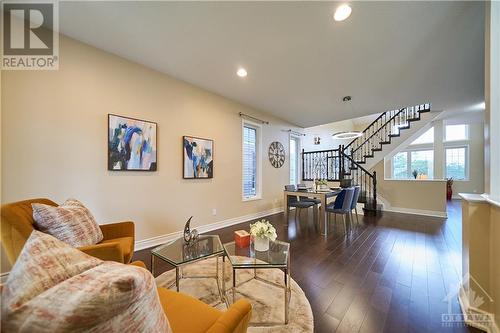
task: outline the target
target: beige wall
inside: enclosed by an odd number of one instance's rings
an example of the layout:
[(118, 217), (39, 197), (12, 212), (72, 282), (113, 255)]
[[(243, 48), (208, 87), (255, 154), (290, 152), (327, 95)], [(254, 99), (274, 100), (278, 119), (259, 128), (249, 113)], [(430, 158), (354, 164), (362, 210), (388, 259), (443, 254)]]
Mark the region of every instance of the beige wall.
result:
[[(282, 206), (282, 188), (289, 178), (288, 158), (282, 169), (273, 168), (267, 158), (267, 148), (271, 142), (277, 140), (283, 143), (288, 152), (289, 134), (283, 131), (291, 128), (290, 124), (168, 76), (67, 38), (60, 38), (60, 69), (56, 71), (5, 71), (2, 76), (2, 203), (37, 197), (48, 197), (59, 203), (71, 196), (80, 199), (91, 209), (99, 223), (127, 220), (136, 221), (136, 239), (142, 240), (181, 230), (188, 217), (194, 215), (194, 227), (264, 211)], [(124, 115), (158, 122), (158, 172), (107, 172), (107, 113)], [(263, 125), (263, 143), (262, 147), (263, 185), (262, 200), (242, 202), (241, 122), (238, 112), (248, 113), (270, 121), (270, 125)], [(213, 139), (215, 143), (214, 178), (209, 180), (182, 180), (182, 138), (183, 134)], [(212, 215), (212, 208), (217, 209), (217, 216)], [(239, 79), (235, 75), (235, 84), (240, 84)]]
[[(496, 240), (500, 239), (500, 206), (487, 201), (483, 196), (475, 194), (462, 194), (462, 272), (465, 277), (468, 273), (473, 278), (468, 281), (465, 279), (463, 287), (466, 291), (470, 288), (479, 296), (483, 298), (484, 302), (478, 307), (484, 311), (493, 314), (497, 329), (500, 328), (500, 289), (500, 267), (497, 260), (500, 256), (500, 243)], [(460, 297), (466, 298), (467, 294)]]
[(391, 206), (386, 208), (392, 210), (397, 210), (404, 209), (403, 211), (419, 213), (434, 214), (442, 215), (446, 214), (446, 181), (440, 180), (431, 180), (427, 181), (417, 180), (395, 180), (385, 179), (384, 174), (384, 161), (380, 161), (373, 169), (377, 174), (377, 188), (378, 194)]

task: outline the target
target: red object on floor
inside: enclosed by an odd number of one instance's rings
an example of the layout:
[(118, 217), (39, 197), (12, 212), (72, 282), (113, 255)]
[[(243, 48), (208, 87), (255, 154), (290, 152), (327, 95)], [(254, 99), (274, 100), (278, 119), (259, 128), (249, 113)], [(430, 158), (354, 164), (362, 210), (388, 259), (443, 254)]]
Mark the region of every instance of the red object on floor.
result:
[(447, 188), (447, 199), (449, 202), (452, 198), (452, 188), (453, 187), (449, 186)]
[(234, 232), (234, 238), (236, 246), (240, 247), (241, 248), (248, 247), (250, 244), (250, 235), (247, 231), (243, 230), (239, 230)]

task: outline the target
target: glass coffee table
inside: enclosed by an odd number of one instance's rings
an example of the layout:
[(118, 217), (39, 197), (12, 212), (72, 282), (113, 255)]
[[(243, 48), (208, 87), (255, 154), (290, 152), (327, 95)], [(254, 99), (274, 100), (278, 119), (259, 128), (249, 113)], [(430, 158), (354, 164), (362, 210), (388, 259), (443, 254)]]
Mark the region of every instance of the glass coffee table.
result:
[[(197, 276), (188, 278), (215, 278), (221, 299), (224, 302), (224, 295), (219, 282), (219, 257), (224, 256), (224, 250), (218, 235), (200, 235), (197, 241), (191, 244), (186, 244), (182, 238), (173, 241), (159, 246), (155, 248), (151, 251), (151, 264), (153, 277), (156, 272), (156, 261), (160, 259), (174, 266), (176, 271), (176, 277), (175, 281), (169, 288), (175, 284), (178, 292), (180, 288), (179, 282), (182, 277), (182, 267), (192, 263), (214, 257), (216, 257), (216, 276)], [(224, 265), (222, 265), (222, 281), (224, 276)]]
[[(249, 247), (240, 248), (233, 242), (224, 244), (225, 256), (227, 256), (231, 264), (233, 276), (232, 288), (227, 289), (232, 291), (232, 297), (225, 297), (228, 304), (230, 299), (235, 303), (235, 295), (237, 287), (254, 279), (256, 279), (265, 283), (276, 287), (283, 288), (284, 294), (284, 312), (285, 324), (288, 324), (289, 316), (289, 305), (291, 293), (290, 272), (290, 244), (282, 241), (270, 241), (269, 251), (255, 251), (252, 242)], [(257, 271), (261, 269), (279, 269), (283, 271), (284, 275), (284, 282), (282, 285), (277, 283), (265, 280), (258, 276)], [(236, 271), (240, 269), (253, 269), (253, 277), (246, 281), (236, 284)], [(271, 325), (275, 323), (259, 323), (259, 326), (268, 324)], [(224, 293), (226, 292), (223, 285)]]

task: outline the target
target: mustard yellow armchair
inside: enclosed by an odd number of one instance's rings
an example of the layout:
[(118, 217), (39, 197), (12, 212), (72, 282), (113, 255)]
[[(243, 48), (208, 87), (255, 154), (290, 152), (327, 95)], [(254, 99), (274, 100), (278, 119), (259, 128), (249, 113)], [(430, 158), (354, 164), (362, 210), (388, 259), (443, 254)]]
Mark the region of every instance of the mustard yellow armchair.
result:
[[(251, 316), (251, 305), (247, 300), (243, 299), (237, 301), (226, 311), (220, 311), (190, 296), (161, 287), (159, 287), (158, 292), (161, 303), (172, 329), (173, 333), (246, 333)], [(142, 261), (136, 261), (130, 264), (147, 269)]]
[[(8, 258), (13, 265), (34, 228), (33, 213), (31, 203), (39, 203), (54, 206), (58, 204), (48, 199), (40, 198), (6, 204), (1, 207), (1, 239)], [(80, 247), (79, 250), (103, 260), (109, 260), (124, 263), (129, 263), (132, 257), (134, 250), (134, 241), (135, 234), (133, 222), (121, 222), (117, 223), (100, 225), (104, 238), (101, 242), (95, 245)]]

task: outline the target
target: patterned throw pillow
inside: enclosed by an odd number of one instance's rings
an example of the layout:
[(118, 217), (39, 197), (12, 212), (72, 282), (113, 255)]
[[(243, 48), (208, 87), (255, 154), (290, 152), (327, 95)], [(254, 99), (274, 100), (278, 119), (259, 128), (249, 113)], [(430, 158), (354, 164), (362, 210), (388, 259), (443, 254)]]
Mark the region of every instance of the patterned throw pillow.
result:
[(97, 244), (103, 239), (103, 234), (90, 211), (80, 202), (74, 199), (68, 199), (61, 205), (57, 207), (36, 203), (32, 204), (33, 212), (33, 216), (36, 228), (41, 231), (49, 234), (66, 243), (75, 247), (79, 247)]
[(28, 301), (39, 295), (45, 291), (62, 282), (91, 268), (98, 266), (102, 261), (75, 249), (47, 234), (35, 230), (29, 237), (9, 275), (2, 291), (2, 312), (6, 308), (13, 310), (18, 308)]
[[(39, 283), (38, 278), (45, 273), (34, 274), (30, 278), (19, 281), (10, 275), (2, 292), (2, 307), (1, 311), (2, 331), (9, 332), (111, 332), (122, 333), (143, 332), (147, 333), (172, 332), (160, 302), (153, 276), (143, 268), (111, 262), (106, 262), (90, 257), (97, 265), (70, 277), (65, 280), (46, 289), (40, 287), (28, 297), (19, 297), (13, 293), (21, 293), (25, 288), (35, 290), (28, 285)], [(25, 260), (17, 261), (13, 268), (17, 278), (20, 273), (29, 271), (44, 272), (46, 262), (54, 262), (50, 269), (61, 271), (72, 266), (66, 260), (71, 258), (72, 253), (76, 259), (75, 264), (83, 268), (79, 260), (88, 256), (48, 235), (34, 231), (22, 252)], [(60, 257), (55, 251), (44, 255), (45, 260), (33, 259), (43, 255), (32, 248), (44, 250), (52, 246), (65, 250), (61, 267), (57, 265)], [(74, 270), (67, 273), (68, 276), (78, 271)]]

